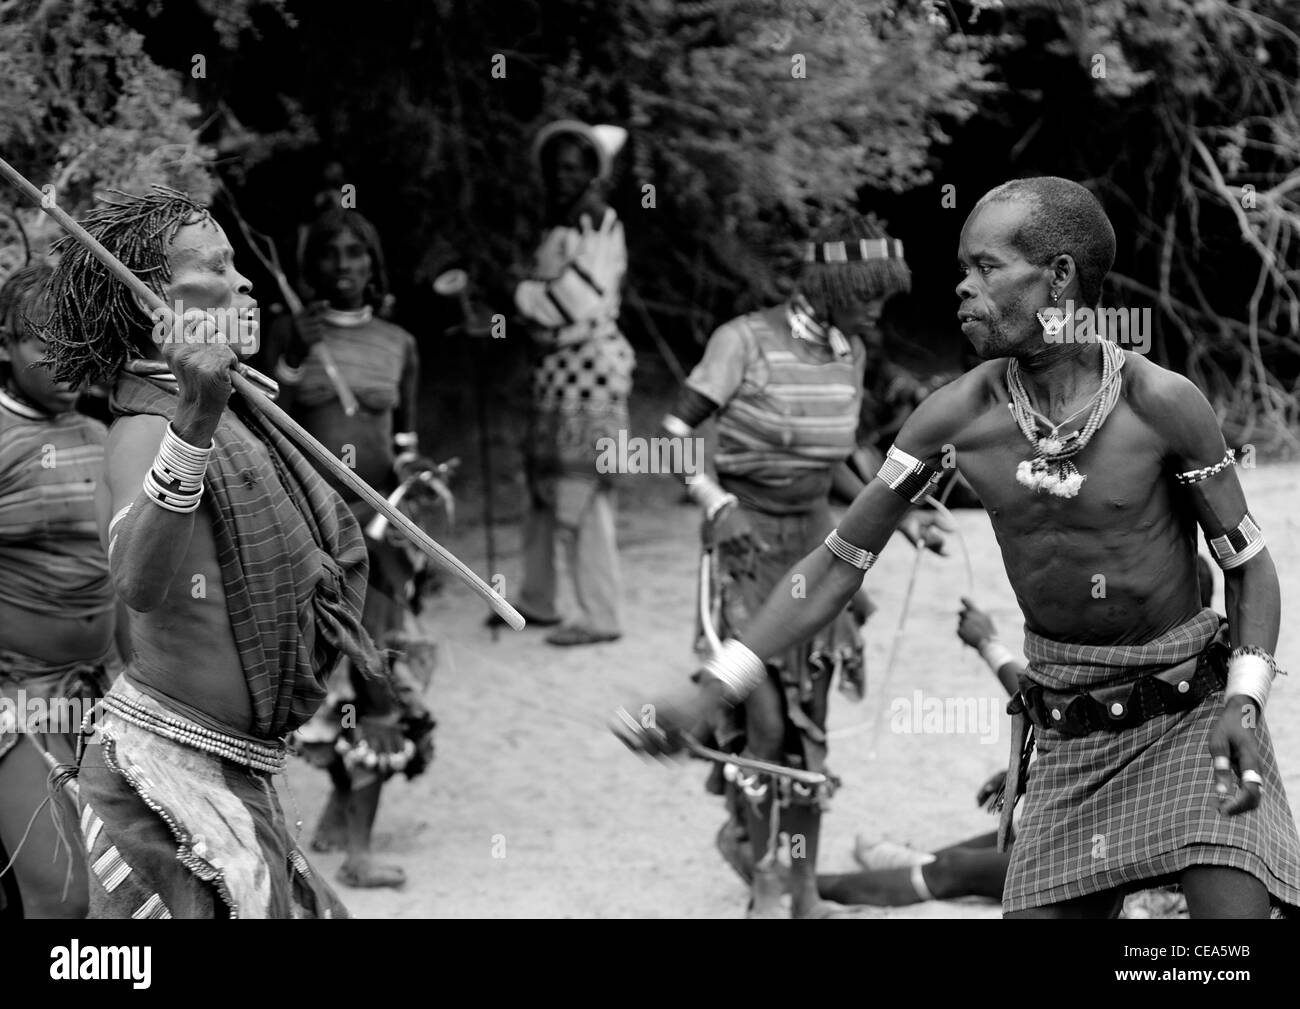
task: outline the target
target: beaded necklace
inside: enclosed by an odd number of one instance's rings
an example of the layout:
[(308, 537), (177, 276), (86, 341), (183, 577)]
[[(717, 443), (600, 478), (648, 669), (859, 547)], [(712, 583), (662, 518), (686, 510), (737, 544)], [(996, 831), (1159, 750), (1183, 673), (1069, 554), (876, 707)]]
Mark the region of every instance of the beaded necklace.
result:
[[(1102, 340), (1103, 367), (1100, 387), (1082, 408), (1058, 423), (1033, 409), (1022, 381), (1018, 362), (1014, 359), (1008, 360), (1006, 381), (1011, 400), (1008, 406), (1020, 429), (1034, 449), (1035, 459), (1020, 461), (1016, 473), (1017, 482), (1037, 492), (1045, 490), (1056, 496), (1071, 498), (1077, 496), (1086, 476), (1080, 473), (1070, 459), (1083, 450), (1117, 403), (1121, 389), (1121, 372), (1125, 359), (1123, 351), (1113, 342)], [(1090, 408), (1091, 412), (1082, 428), (1065, 436), (1060, 435), (1060, 429)], [(1039, 435), (1039, 423), (1051, 430), (1047, 435)]]
[(12, 393), (0, 386), (0, 405), (17, 415), (29, 420), (47, 420), (52, 419), (54, 415), (49, 413), (30, 403), (15, 391)]
[(355, 310), (347, 310), (328, 307), (323, 310), (322, 317), (325, 322), (338, 328), (352, 328), (365, 325), (370, 322), (373, 316), (373, 308), (369, 305), (364, 305), (360, 308)]

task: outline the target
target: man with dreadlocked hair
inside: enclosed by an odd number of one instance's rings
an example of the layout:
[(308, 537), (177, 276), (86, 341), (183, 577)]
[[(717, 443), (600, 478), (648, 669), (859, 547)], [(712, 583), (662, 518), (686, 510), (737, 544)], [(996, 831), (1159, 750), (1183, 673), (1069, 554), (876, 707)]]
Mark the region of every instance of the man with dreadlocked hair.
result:
[[(353, 454), (356, 473), (385, 495), (404, 483), (413, 499), (422, 494), (419, 476), (435, 466), (417, 453), (416, 411), (419, 359), (415, 336), (378, 316), (388, 291), (380, 238), (371, 222), (354, 210), (335, 208), (318, 217), (306, 232), (303, 255), (304, 281), (323, 301), (272, 329), (272, 344), (283, 350), (274, 372), (282, 385), (284, 406), (307, 430), (339, 455)], [(376, 863), (369, 852), (383, 782), (400, 771), (412, 779), (426, 768), (432, 756), (434, 719), (420, 697), (429, 680), (431, 642), (408, 639), (405, 623), (417, 604), (416, 567), (404, 543), (367, 536), (370, 564), (363, 619), (367, 631), (389, 656), (393, 678), (403, 686), (396, 700), (383, 681), (369, 680), (354, 669), (340, 670), (329, 700), (297, 736), (305, 757), (327, 769), (334, 787), (311, 844), (314, 851), (347, 851), (337, 879), (351, 887), (402, 886), (407, 878), (401, 867)], [(343, 492), (360, 524), (366, 529), (376, 513), (367, 502)], [(349, 412), (327, 370), (326, 360), (352, 392), (358, 405)]]
[[(879, 358), (884, 344), (878, 323), (886, 299), (911, 287), (901, 243), (888, 237), (876, 222), (845, 212), (808, 246), (794, 293), (786, 303), (729, 321), (715, 332), (663, 425), (669, 437), (684, 439), (710, 415), (717, 418), (716, 476), (701, 471), (686, 477), (692, 498), (702, 506), (704, 549), (716, 554), (715, 597), (710, 602), (722, 632), (740, 628), (795, 561), (832, 529), (828, 500), (833, 484), (851, 498), (863, 484), (845, 463), (855, 452), (864, 373), (870, 355)], [(846, 610), (806, 639), (767, 663), (767, 682), (742, 707), (726, 713), (713, 727), (721, 748), (755, 758), (824, 773), (826, 749), (825, 722), (830, 681), (838, 671), (843, 692), (860, 700), (865, 684), (862, 647), (853, 615)], [(733, 773), (726, 791), (732, 818), (718, 837), (730, 859), (752, 869), (750, 917), (780, 917), (784, 883), (778, 862), (777, 837), (782, 828), (790, 836), (792, 913), (794, 917), (823, 917), (830, 909), (818, 899), (815, 868), (821, 815), (832, 788), (813, 789), (759, 774)], [(750, 854), (739, 850), (747, 836)], [(723, 790), (715, 774), (712, 790)]]
[(114, 600), (94, 515), (93, 494), (103, 470), (105, 427), (73, 410), (77, 392), (38, 364), (47, 350), (35, 329), (44, 318), (43, 289), (52, 271), (47, 265), (20, 268), (0, 286), (0, 874), (13, 871), (23, 916), (84, 918), (87, 907), (86, 867), (78, 844), (75, 849), (59, 837), (62, 826), (75, 824), (76, 814), (66, 795), (60, 793), (47, 813), (47, 777), (53, 764), (69, 764), (74, 758), (76, 727), (109, 685), (105, 665), (112, 654)]
[(310, 867), (288, 830), (270, 775), (284, 767), (284, 737), (310, 717), (325, 696), (325, 682), (341, 655), (379, 676), (382, 660), (359, 623), (368, 561), (361, 531), (349, 508), (277, 429), (240, 399), (230, 400), (236, 351), (255, 348), (257, 329), (250, 282), (236, 270), (229, 240), (203, 207), (176, 191), (157, 189), (144, 197), (121, 196), (87, 215), (85, 228), (177, 311), (177, 327), (152, 326), (140, 303), (85, 250), (65, 239), (51, 286), (51, 314), (43, 329), (57, 378), (110, 382), (115, 420), (107, 436), (107, 478), (97, 491), (96, 504), (113, 585), (129, 610), (132, 659), (101, 704), (96, 733), (80, 759), (81, 826), (90, 870), (90, 911), (95, 917), (330, 917), (346, 913), (329, 887)]

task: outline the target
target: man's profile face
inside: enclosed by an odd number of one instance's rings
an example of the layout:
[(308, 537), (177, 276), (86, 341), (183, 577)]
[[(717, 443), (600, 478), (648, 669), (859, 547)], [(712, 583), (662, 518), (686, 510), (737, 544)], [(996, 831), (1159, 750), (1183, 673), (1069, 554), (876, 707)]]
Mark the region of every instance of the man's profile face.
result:
[(174, 311), (179, 302), (182, 313), (195, 309), (216, 314), (234, 311), (239, 317), (238, 331), (230, 330), (230, 346), (239, 353), (248, 355), (257, 349), (256, 301), (251, 297), (252, 282), (237, 271), (233, 263), (234, 252), (223, 230), (211, 219), (203, 219), (179, 228), (168, 250), (168, 260), (172, 274), (163, 295), (164, 300)]
[(373, 267), (372, 258), (364, 241), (350, 229), (344, 228), (337, 232), (323, 244), (315, 265), (317, 275), (324, 289), (320, 292), (334, 307), (344, 309), (357, 309), (364, 303), (366, 289), (372, 279)]
[(962, 277), (955, 290), (960, 301), (958, 316), (963, 332), (984, 360), (1013, 355), (1042, 342), (1042, 331), (1036, 313), (1050, 302), (1048, 269), (1028, 263), (1011, 242), (1029, 209), (1023, 202), (997, 202), (977, 208), (964, 225), (959, 244), (959, 267)]

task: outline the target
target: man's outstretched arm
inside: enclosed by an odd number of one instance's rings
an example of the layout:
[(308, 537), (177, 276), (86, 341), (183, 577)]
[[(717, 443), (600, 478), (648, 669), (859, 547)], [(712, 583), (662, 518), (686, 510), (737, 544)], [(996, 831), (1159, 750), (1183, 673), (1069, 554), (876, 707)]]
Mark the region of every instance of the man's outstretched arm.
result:
[[(614, 730), (630, 746), (650, 752), (669, 752), (681, 745), (676, 734), (693, 731), (724, 703), (739, 704), (766, 675), (762, 661), (809, 638), (843, 609), (861, 585), (863, 577), (906, 513), (931, 489), (945, 445), (953, 441), (970, 411), (966, 402), (969, 386), (961, 379), (928, 398), (909, 418), (884, 465), (851, 505), (837, 529), (818, 547), (792, 567), (737, 638), (729, 639), (702, 671), (699, 690), (654, 704), (638, 706), (646, 732), (629, 733), (628, 712)], [(652, 724), (647, 725), (646, 709), (654, 710)]]
[[(867, 570), (836, 555), (825, 545), (820, 545), (793, 566), (739, 636), (740, 640), (760, 658), (766, 659), (810, 638), (842, 610), (861, 586)], [(884, 547), (913, 504), (876, 477), (860, 493), (845, 514), (835, 534), (845, 543), (871, 556), (860, 561), (869, 565)]]

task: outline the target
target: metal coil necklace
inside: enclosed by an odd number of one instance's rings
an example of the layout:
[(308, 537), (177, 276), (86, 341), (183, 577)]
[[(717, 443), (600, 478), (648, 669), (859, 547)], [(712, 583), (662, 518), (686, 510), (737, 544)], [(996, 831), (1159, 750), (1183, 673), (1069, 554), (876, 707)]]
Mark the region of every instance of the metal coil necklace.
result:
[[(1125, 354), (1114, 342), (1099, 340), (1103, 350), (1103, 367), (1100, 387), (1083, 407), (1057, 424), (1033, 408), (1021, 379), (1019, 364), (1014, 358), (1007, 363), (1006, 381), (1011, 400), (1008, 405), (1020, 429), (1034, 449), (1034, 459), (1019, 462), (1015, 478), (1020, 484), (1037, 492), (1046, 491), (1056, 496), (1070, 498), (1077, 496), (1086, 477), (1078, 471), (1071, 458), (1083, 450), (1117, 403), (1121, 389), (1121, 371), (1125, 361)], [(1060, 435), (1060, 429), (1088, 410), (1092, 410), (1082, 428), (1065, 436)], [(1038, 431), (1040, 423), (1051, 432), (1043, 435)]]

